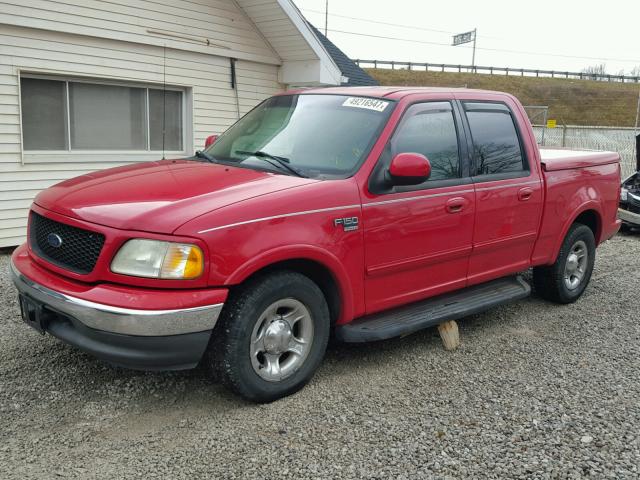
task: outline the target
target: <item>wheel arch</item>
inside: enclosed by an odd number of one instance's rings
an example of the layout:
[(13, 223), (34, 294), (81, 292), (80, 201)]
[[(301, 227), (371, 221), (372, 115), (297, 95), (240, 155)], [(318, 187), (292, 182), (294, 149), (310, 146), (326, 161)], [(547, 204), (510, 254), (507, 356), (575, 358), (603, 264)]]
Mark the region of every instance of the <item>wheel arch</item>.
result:
[(354, 317), (354, 310), (353, 289), (347, 273), (340, 261), (330, 253), (313, 246), (290, 246), (264, 253), (250, 260), (239, 268), (227, 279), (226, 284), (231, 286), (240, 285), (257, 276), (280, 270), (286, 270), (295, 271), (306, 276), (316, 283), (322, 291), (328, 304), (331, 317), (332, 324), (343, 323)]
[(557, 259), (561, 246), (572, 225), (576, 223), (582, 223), (591, 229), (594, 235), (596, 246), (600, 244), (602, 233), (602, 215), (599, 204), (594, 202), (590, 202), (583, 205), (578, 209), (576, 211), (563, 226), (562, 232), (558, 239), (554, 250), (553, 261)]

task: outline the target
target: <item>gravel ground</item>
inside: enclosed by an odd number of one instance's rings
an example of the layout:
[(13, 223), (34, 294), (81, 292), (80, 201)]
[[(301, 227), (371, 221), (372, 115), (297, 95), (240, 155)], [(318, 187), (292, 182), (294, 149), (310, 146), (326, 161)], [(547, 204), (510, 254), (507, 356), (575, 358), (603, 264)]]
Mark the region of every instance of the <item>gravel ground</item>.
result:
[[(462, 347), (454, 353), (444, 351), (434, 328), (402, 339), (361, 346), (331, 345), (322, 369), (302, 392), (269, 405), (249, 405), (209, 382), (203, 370), (178, 373), (141, 373), (112, 368), (47, 336), (42, 338), (21, 323), (13, 289), (7, 275), (0, 276), (0, 478), (274, 478), (638, 478), (640, 474), (640, 345), (639, 298), (640, 286), (640, 235), (620, 235), (600, 248), (594, 276), (585, 296), (574, 305), (556, 307), (535, 297), (460, 321)], [(0, 271), (7, 272), (8, 255), (1, 255)]]

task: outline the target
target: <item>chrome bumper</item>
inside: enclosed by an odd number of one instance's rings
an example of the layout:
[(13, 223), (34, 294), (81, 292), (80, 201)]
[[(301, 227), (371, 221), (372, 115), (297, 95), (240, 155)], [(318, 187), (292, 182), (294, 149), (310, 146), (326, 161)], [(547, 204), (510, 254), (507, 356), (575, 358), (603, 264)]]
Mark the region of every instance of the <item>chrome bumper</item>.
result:
[(123, 308), (96, 303), (60, 293), (43, 286), (29, 279), (20, 273), (11, 261), (11, 268), (12, 280), (19, 292), (40, 302), (47, 306), (52, 310), (73, 318), (90, 328), (107, 332), (127, 335), (142, 336), (165, 336), (186, 334), (206, 331), (210, 331), (214, 328), (224, 304), (218, 304), (192, 308), (171, 310), (140, 310)]
[(637, 214), (621, 208), (619, 208), (618, 211), (618, 218), (625, 222), (630, 223), (632, 223), (640, 226), (640, 214)]

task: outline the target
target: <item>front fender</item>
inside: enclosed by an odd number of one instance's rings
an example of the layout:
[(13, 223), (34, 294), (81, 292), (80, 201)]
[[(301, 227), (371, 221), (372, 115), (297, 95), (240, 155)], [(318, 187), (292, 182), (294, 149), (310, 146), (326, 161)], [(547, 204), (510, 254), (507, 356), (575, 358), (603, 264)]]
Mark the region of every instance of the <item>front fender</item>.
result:
[(336, 323), (344, 323), (354, 318), (357, 307), (352, 283), (349, 274), (341, 261), (329, 251), (313, 245), (295, 244), (275, 248), (250, 259), (234, 271), (225, 281), (225, 285), (237, 285), (242, 283), (251, 276), (263, 269), (284, 261), (297, 260), (308, 260), (319, 264), (331, 273), (338, 287), (341, 301), (340, 315)]

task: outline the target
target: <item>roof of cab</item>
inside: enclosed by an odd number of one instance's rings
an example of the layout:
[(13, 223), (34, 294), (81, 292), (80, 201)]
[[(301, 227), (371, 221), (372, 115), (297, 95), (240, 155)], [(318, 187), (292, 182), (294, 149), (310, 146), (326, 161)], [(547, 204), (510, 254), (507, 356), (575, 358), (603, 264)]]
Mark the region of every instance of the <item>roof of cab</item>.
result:
[[(340, 87), (318, 88), (295, 91), (295, 93), (306, 94), (330, 94), (339, 95), (362, 96), (377, 98), (386, 98), (392, 100), (398, 100), (408, 95), (426, 93), (450, 93), (471, 92), (479, 94), (504, 94), (503, 92), (447, 87), (412, 87), (390, 86), (372, 86), (368, 87)], [(291, 92), (284, 92), (290, 94)]]

